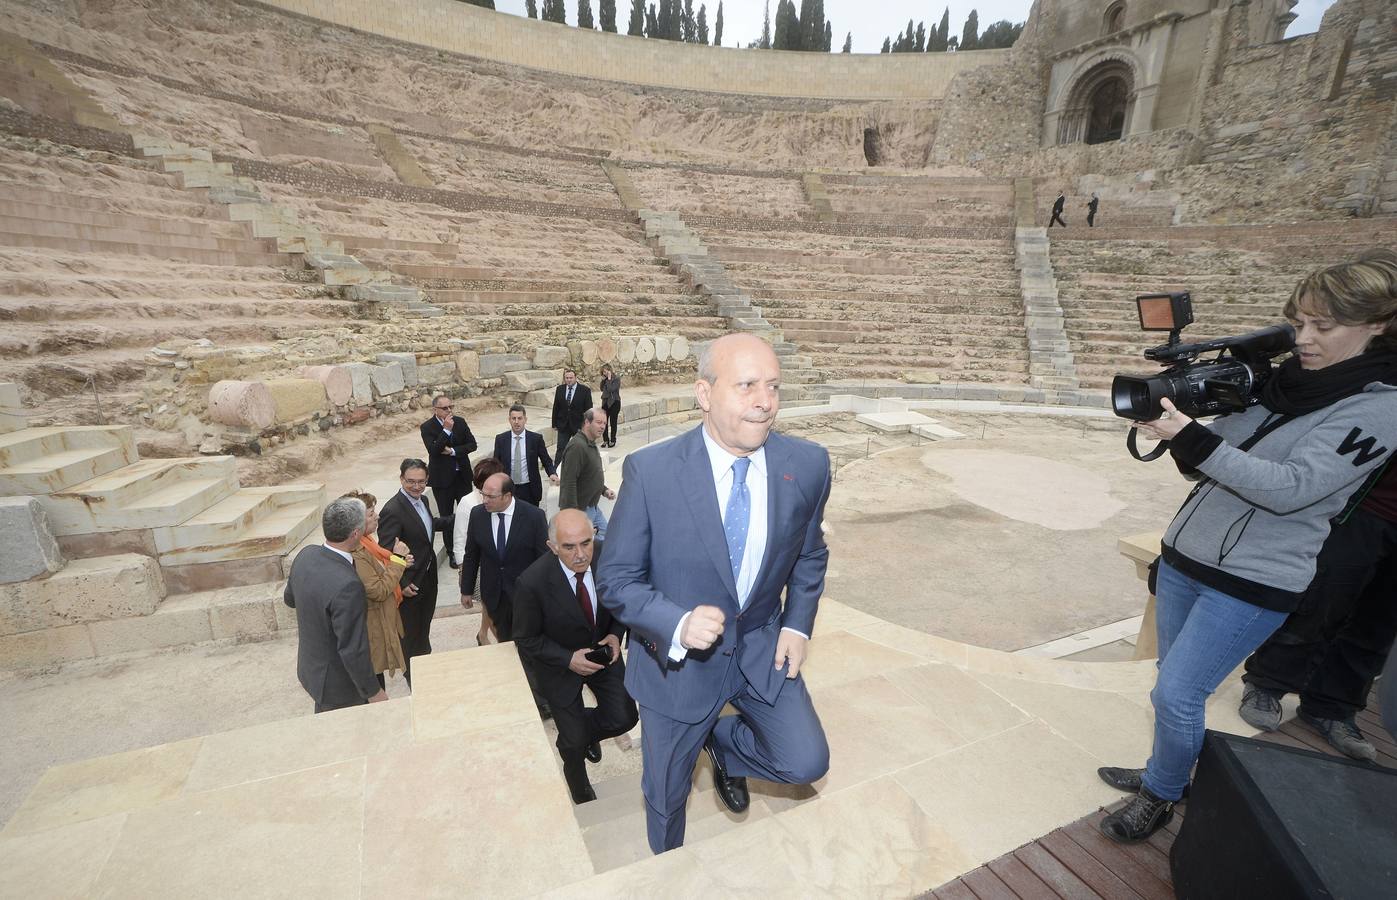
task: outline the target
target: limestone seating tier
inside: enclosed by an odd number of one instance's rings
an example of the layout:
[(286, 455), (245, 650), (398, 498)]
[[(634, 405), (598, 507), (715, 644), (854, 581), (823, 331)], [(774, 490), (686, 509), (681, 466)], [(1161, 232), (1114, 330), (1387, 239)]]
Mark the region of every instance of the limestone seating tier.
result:
[(177, 525), (154, 529), (154, 538), (161, 566), (179, 566), (227, 560), (287, 555), (316, 527), (324, 494), (321, 484), (285, 484), (271, 487), (245, 487)]
[(135, 462), (137, 458), (133, 433), (128, 426), (59, 426), (20, 429), (0, 435), (0, 496), (45, 495), (62, 491)]
[[(706, 761), (696, 767), (687, 846), (654, 858), (644, 849), (644, 812), (635, 775), (597, 782), (597, 802), (572, 808), (552, 745), (537, 718), (516, 653), (505, 645), (434, 654), (415, 663), (411, 698), (265, 724), (55, 767), (47, 771), (0, 834), (0, 892), (186, 896), (211, 883), (261, 894), (396, 896), (406, 892), (565, 897), (755, 891), (784, 896), (797, 889), (846, 896), (915, 896), (1120, 797), (1094, 775), (1098, 766), (1145, 758), (1151, 733), (1148, 692), (1155, 677), (1154, 662), (1072, 663), (984, 650), (892, 625), (826, 598), (821, 607), (804, 672), (831, 745), (831, 772), (808, 790), (752, 782), (752, 810), (738, 818), (718, 810)], [(1231, 678), (1209, 703), (1209, 726), (1250, 735), (1235, 713), (1238, 692)], [(466, 847), (487, 822), (497, 849), (489, 855), (421, 851), (422, 846)], [(376, 853), (360, 853), (365, 827), (373, 831)], [(328, 865), (301, 865), (310, 848)], [(1026, 777), (1003, 779), (1010, 768)]]
[(141, 460), (47, 496), (43, 502), (55, 533), (67, 535), (179, 525), (239, 490), (234, 458), (224, 457), (173, 458)]

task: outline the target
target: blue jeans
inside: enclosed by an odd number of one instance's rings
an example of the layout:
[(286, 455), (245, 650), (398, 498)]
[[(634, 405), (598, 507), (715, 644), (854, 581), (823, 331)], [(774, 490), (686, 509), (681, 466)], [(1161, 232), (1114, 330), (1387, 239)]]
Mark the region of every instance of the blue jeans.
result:
[(1161, 561), (1157, 578), (1156, 619), (1159, 652), (1158, 675), (1151, 697), (1155, 713), (1154, 746), (1142, 782), (1152, 794), (1167, 800), (1180, 799), (1203, 744), (1205, 704), (1218, 685), (1285, 621), (1287, 613), (1264, 609), (1201, 584)]
[(584, 514), (590, 519), (596, 530), (596, 540), (604, 540), (607, 530), (608, 520), (598, 506), (591, 506), (583, 509)]

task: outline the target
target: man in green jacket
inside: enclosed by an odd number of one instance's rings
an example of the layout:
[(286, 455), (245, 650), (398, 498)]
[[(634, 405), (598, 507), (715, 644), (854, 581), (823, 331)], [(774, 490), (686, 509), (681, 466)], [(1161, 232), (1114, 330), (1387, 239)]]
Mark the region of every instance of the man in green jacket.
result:
[(597, 538), (604, 540), (607, 527), (607, 519), (598, 506), (600, 498), (615, 499), (615, 492), (606, 487), (604, 469), (597, 442), (607, 426), (607, 414), (602, 408), (591, 408), (584, 413), (581, 427), (574, 439), (569, 441), (559, 464), (561, 473), (559, 509), (581, 509), (595, 525)]

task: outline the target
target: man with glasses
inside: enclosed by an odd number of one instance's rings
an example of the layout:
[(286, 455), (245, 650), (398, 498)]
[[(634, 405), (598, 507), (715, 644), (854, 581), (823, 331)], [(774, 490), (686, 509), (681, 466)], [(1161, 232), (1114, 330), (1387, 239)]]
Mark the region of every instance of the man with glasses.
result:
[(450, 535), (450, 518), (434, 516), (424, 493), (429, 483), (428, 464), (419, 459), (410, 458), (402, 461), (400, 468), (400, 491), (385, 502), (379, 518), (378, 541), (382, 547), (393, 547), (399, 539), (406, 543), (414, 560), (413, 565), (404, 571), (401, 581), (403, 600), (399, 608), (404, 629), (403, 654), (405, 661), (404, 677), (411, 686), (411, 657), (431, 654), (429, 632), (436, 605), (438, 586), (438, 573), (433, 544), (435, 534), (444, 530)]
[[(421, 425), (420, 432), (427, 453), (428, 479), (439, 513), (454, 524), (454, 512), (457, 501), (471, 492), (471, 466), (469, 454), (477, 449), (477, 443), (464, 419), (453, 416), (453, 401), (444, 395), (437, 395), (432, 402), (433, 416)], [(452, 525), (448, 524), (443, 534), (443, 543), (448, 549), (451, 568), (457, 568), (459, 564), (451, 545)]]

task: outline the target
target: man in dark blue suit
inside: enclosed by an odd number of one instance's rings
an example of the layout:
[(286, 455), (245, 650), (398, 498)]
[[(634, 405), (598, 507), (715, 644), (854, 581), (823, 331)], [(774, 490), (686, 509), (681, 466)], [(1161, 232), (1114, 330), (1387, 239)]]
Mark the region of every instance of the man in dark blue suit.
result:
[(516, 403), (510, 407), (508, 416), (511, 430), (496, 435), (493, 457), (502, 464), (514, 483), (516, 499), (540, 506), (543, 498), (543, 489), (540, 474), (540, 465), (547, 475), (550, 482), (556, 485), (558, 481), (555, 465), (547, 450), (541, 433), (526, 430), (527, 414), (524, 405)]
[[(828, 769), (829, 747), (800, 673), (824, 583), (828, 552), (820, 526), (832, 479), (827, 451), (816, 444), (770, 432), (779, 408), (780, 365), (770, 346), (752, 335), (736, 334), (717, 339), (702, 355), (695, 389), (704, 424), (676, 439), (629, 455), (598, 576), (601, 600), (633, 634), (625, 685), (640, 707), (649, 844), (656, 854), (683, 844), (686, 802), (697, 754), (707, 750), (714, 765), (717, 794), (734, 813), (748, 808), (747, 776), (783, 783), (810, 783)], [(738, 710), (738, 715), (719, 717), (727, 702)]]

